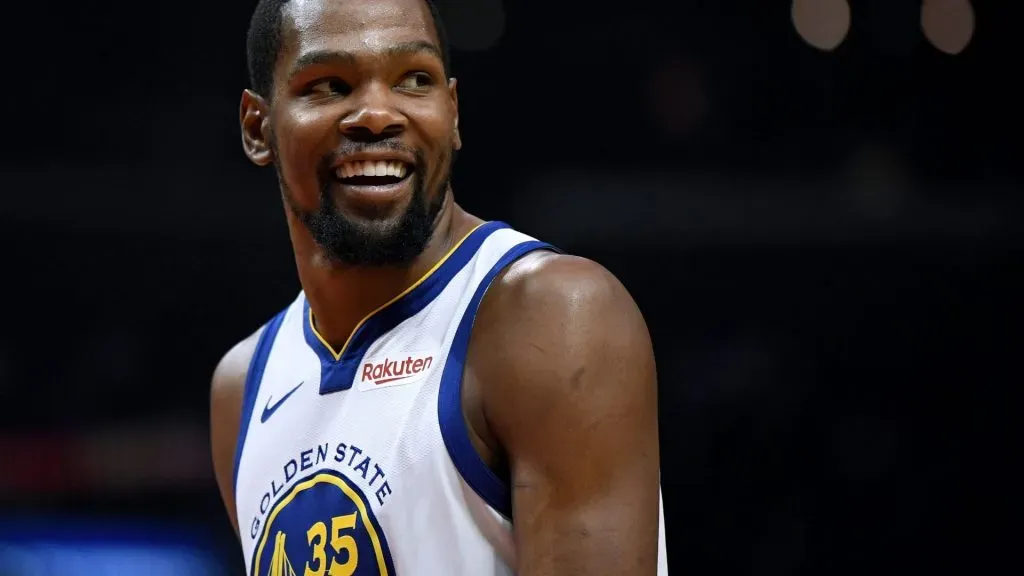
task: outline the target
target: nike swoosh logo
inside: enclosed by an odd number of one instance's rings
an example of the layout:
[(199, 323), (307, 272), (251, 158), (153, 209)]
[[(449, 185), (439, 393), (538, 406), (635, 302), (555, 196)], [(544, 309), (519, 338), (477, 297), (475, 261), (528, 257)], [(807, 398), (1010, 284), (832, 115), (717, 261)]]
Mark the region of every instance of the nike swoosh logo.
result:
[(271, 406), (272, 397), (268, 399), (267, 404), (262, 413), (261, 418), (261, 423), (266, 423), (269, 418), (273, 415), (288, 398), (301, 387), (304, 382), (301, 382), (283, 396), (275, 403)]

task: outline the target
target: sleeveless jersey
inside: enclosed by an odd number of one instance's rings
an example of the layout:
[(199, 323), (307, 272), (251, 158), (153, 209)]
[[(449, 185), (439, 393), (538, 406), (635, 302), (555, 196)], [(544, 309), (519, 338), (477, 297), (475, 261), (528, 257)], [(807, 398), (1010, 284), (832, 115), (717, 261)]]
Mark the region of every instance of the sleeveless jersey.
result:
[[(241, 540), (249, 576), (313, 575), (446, 576), (512, 574), (511, 489), (481, 459), (471, 443), (461, 404), (461, 380), (475, 313), (489, 284), (504, 268), (530, 251), (555, 249), (496, 222), (488, 222), (467, 235), (420, 281), (362, 321), (338, 354), (316, 333), (309, 305), (302, 294), (263, 328), (246, 377), (240, 433), (235, 458), (235, 498)], [(664, 521), (659, 519), (659, 575), (665, 574)]]

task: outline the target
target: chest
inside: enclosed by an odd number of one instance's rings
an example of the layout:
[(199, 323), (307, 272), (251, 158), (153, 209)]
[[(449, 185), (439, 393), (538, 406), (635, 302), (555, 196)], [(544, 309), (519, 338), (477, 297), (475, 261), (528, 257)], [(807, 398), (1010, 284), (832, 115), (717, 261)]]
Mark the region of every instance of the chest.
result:
[(402, 346), (373, 347), (356, 368), (351, 388), (322, 395), (318, 382), (322, 373), (321, 359), (314, 353), (285, 345), (269, 357), (256, 402), (239, 470), (236, 498), (240, 530), (249, 547), (252, 573), (273, 574), (276, 563), (298, 558), (310, 566), (306, 573), (317, 574), (321, 551), (326, 574), (332, 565), (341, 571), (347, 558), (363, 558), (361, 566), (372, 560), (374, 566), (391, 558), (385, 534), (389, 525), (399, 524), (411, 508), (406, 504), (430, 496), (431, 483), (421, 480), (443, 476), (446, 452), (437, 421), (438, 383), (445, 364), (443, 349), (422, 351), (422, 340)]

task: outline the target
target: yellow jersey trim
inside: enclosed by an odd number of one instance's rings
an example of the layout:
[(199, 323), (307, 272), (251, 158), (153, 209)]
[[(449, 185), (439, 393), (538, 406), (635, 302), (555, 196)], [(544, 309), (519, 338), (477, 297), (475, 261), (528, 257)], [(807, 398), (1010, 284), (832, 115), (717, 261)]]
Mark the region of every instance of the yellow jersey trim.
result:
[(312, 308), (310, 306), (307, 320), (313, 334), (337, 362), (343, 356), (354, 336), (364, 324), (377, 314), (395, 303), (407, 295), (433, 275), (477, 229), (486, 223), (481, 223), (467, 233), (429, 270), (423, 276), (392, 299), (369, 313), (355, 326), (340, 350), (336, 352), (333, 348), (317, 330), (314, 321)]

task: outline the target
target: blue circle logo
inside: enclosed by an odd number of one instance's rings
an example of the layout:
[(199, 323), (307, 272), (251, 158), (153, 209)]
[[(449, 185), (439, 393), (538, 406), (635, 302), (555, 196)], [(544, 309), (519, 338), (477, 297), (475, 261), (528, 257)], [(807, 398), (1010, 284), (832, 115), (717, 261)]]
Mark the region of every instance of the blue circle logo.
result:
[(373, 515), (372, 509), (361, 491), (336, 471), (324, 471), (297, 482), (274, 506), (268, 515), (253, 558), (252, 576), (394, 576), (395, 572), (384, 534)]

